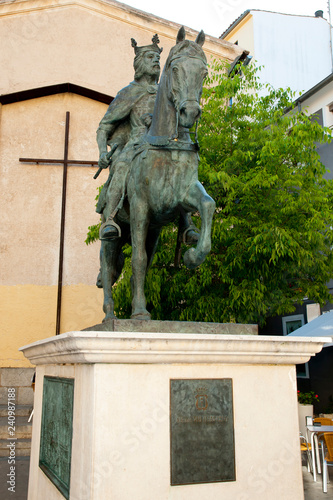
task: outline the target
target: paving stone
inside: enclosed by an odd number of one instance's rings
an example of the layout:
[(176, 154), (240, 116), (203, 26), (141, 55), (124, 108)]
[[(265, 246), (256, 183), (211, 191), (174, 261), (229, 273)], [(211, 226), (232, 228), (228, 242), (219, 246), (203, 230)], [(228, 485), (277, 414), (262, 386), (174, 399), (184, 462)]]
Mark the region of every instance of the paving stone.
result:
[(17, 476), (16, 479), (16, 484), (15, 493), (8, 492), (6, 481), (6, 475), (8, 472), (8, 467), (7, 459), (0, 457), (0, 500), (27, 500), (28, 483), (29, 467), (29, 457), (18, 457), (15, 464)]
[(1, 368), (0, 371), (1, 376), (0, 381), (0, 385), (3, 387), (31, 387), (31, 379), (34, 372), (34, 368)]
[(322, 490), (322, 475), (318, 475), (316, 483), (315, 481), (314, 483), (312, 474), (308, 472), (306, 467), (303, 466), (303, 480), (304, 496), (304, 500), (323, 500), (327, 499), (328, 500), (333, 498), (333, 472), (332, 467), (328, 467), (328, 473), (330, 478), (330, 482), (328, 485), (328, 489), (327, 494), (324, 494)]
[(0, 388), (0, 404), (3, 405), (7, 405), (8, 403), (8, 395), (7, 388), (1, 387)]
[(18, 387), (16, 398), (16, 404), (21, 405), (33, 405), (34, 397), (34, 392), (32, 388), (33, 387)]
[[(29, 439), (20, 439), (16, 441), (15, 452), (15, 456), (17, 457), (26, 456), (30, 456), (31, 448), (31, 440)], [(0, 439), (0, 457), (9, 457), (8, 440), (6, 440)]]
[[(15, 430), (14, 433), (13, 438), (22, 439), (30, 439), (32, 432), (32, 423), (28, 421), (28, 417), (15, 417), (15, 424), (13, 423), (13, 428), (15, 425)], [(8, 421), (7, 417), (0, 417), (0, 439), (7, 439), (11, 437), (8, 430)]]
[[(24, 416), (28, 418), (29, 418), (30, 415), (33, 408), (33, 406), (31, 405), (15, 405), (15, 415), (18, 416)], [(6, 417), (8, 414), (8, 406), (9, 405), (5, 404), (4, 405), (0, 405), (0, 417)]]

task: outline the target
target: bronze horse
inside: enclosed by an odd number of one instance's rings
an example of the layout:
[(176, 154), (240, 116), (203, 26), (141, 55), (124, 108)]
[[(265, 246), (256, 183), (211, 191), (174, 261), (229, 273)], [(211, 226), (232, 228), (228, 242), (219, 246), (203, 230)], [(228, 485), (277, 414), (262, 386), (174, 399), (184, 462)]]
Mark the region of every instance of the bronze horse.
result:
[(200, 32), (195, 42), (185, 40), (185, 31), (183, 27), (178, 32), (176, 45), (171, 49), (163, 71), (156, 98), (151, 126), (138, 147), (127, 181), (127, 201), (117, 216), (117, 222), (121, 228), (121, 238), (109, 241), (102, 241), (101, 254), (101, 276), (104, 293), (103, 309), (106, 315), (104, 321), (114, 318), (114, 305), (112, 297), (112, 286), (119, 277), (123, 267), (124, 259), (122, 248), (127, 242), (132, 244), (132, 319), (150, 319), (150, 315), (146, 308), (144, 289), (145, 276), (154, 256), (162, 227), (178, 218), (180, 208), (186, 212), (199, 212), (202, 221), (200, 234), (197, 245), (188, 249), (184, 255), (184, 264), (191, 269), (199, 266), (211, 249), (211, 229), (215, 203), (198, 180), (198, 143), (191, 140), (189, 130), (197, 122), (201, 114), (200, 101), (204, 79), (207, 74), (207, 61), (202, 48), (205, 38), (204, 32)]

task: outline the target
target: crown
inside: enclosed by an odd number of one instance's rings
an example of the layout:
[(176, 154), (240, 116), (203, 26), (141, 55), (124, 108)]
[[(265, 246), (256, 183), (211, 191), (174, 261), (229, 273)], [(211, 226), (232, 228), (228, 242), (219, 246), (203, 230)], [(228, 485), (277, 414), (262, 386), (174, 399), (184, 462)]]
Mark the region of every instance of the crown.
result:
[(144, 46), (138, 47), (137, 44), (136, 40), (133, 38), (131, 38), (131, 44), (134, 49), (135, 55), (136, 56), (137, 56), (141, 53), (148, 51), (154, 51), (158, 53), (159, 54), (162, 52), (163, 48), (160, 48), (158, 45), (160, 42), (159, 38), (157, 34), (155, 34), (152, 39), (153, 44), (151, 45)]
[(203, 386), (204, 387), (198, 387), (197, 386), (196, 391), (199, 395), (201, 393), (205, 393), (207, 391), (207, 387)]

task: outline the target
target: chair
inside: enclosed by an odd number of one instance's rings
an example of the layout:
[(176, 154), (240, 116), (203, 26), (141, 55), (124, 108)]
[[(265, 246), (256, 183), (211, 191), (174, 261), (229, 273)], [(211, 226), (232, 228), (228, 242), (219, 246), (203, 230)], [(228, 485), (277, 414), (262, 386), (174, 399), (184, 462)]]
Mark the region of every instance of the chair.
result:
[[(313, 418), (313, 423), (319, 423), (322, 425), (329, 426), (333, 426), (333, 420), (329, 418), (322, 417), (318, 417), (314, 419)], [(322, 437), (324, 433), (318, 433), (318, 440)]]
[[(324, 433), (322, 443), (322, 447), (323, 469), (323, 492), (327, 494), (327, 483), (329, 482), (328, 473), (328, 465), (333, 466), (333, 432), (331, 433)], [(327, 452), (325, 456), (325, 447)]]
[(300, 433), (300, 443), (301, 453), (304, 452), (306, 452), (307, 458), (307, 468), (309, 472), (312, 472), (312, 466), (311, 451), (311, 447), (310, 443), (308, 443), (306, 438)]
[[(323, 433), (318, 432), (314, 437), (314, 451), (316, 458), (317, 468), (319, 475), (321, 472), (320, 454), (319, 449), (323, 446), (322, 441)], [(333, 426), (333, 422), (331, 419), (323, 417), (317, 417), (313, 419), (311, 418), (313, 417), (306, 417), (306, 425), (314, 425), (318, 423), (322, 425), (328, 425)]]
[(329, 418), (321, 417), (316, 417), (318, 418), (314, 418), (313, 421), (315, 423), (320, 423), (322, 425), (332, 425), (333, 427), (333, 420)]

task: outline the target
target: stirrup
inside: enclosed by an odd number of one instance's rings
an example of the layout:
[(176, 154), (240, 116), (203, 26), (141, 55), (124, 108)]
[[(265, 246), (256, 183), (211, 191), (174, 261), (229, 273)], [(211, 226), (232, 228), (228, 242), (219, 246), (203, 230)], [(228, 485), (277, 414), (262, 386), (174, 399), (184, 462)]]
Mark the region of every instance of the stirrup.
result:
[(182, 242), (187, 245), (192, 243), (187, 243), (186, 239), (189, 231), (193, 231), (197, 236), (198, 238), (196, 242), (195, 243), (198, 241), (200, 234), (198, 228), (197, 228), (193, 225), (191, 225), (187, 228), (186, 228), (182, 234)]
[[(121, 237), (121, 229), (119, 225), (112, 219), (108, 219), (102, 224), (101, 224), (99, 232), (99, 239), (102, 241), (110, 241), (117, 238)], [(117, 231), (118, 234), (111, 237), (103, 237), (102, 234), (103, 230), (109, 226), (110, 226), (114, 227)]]

